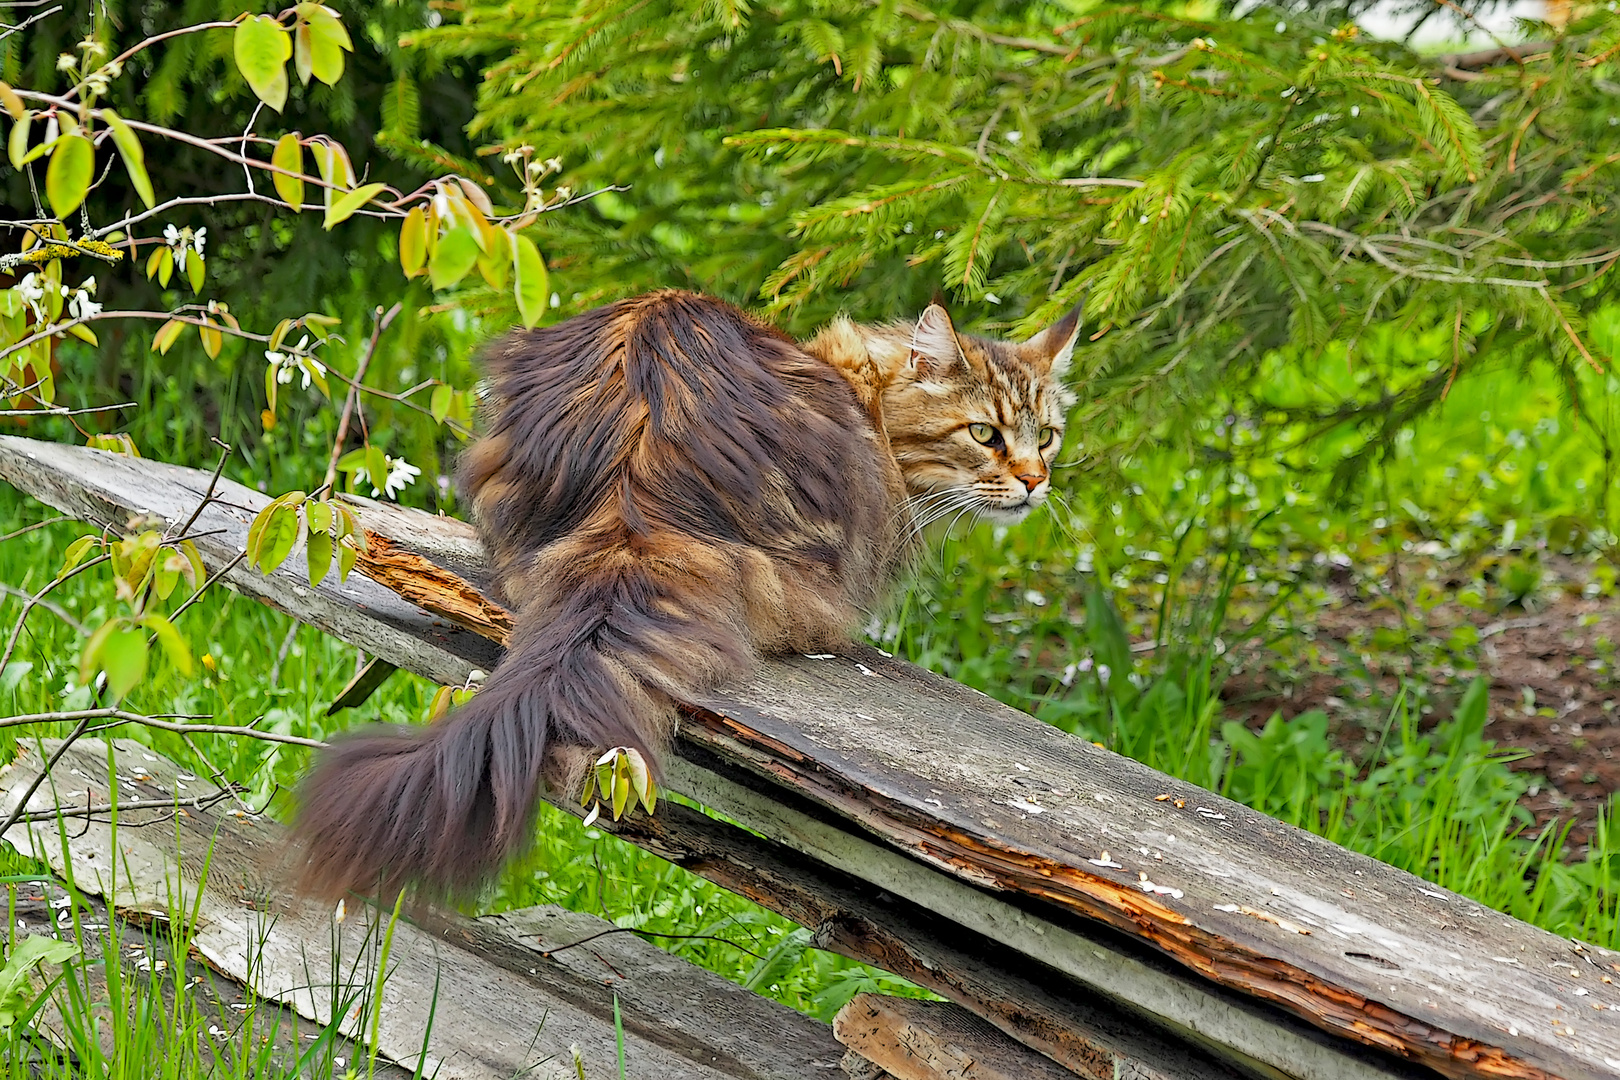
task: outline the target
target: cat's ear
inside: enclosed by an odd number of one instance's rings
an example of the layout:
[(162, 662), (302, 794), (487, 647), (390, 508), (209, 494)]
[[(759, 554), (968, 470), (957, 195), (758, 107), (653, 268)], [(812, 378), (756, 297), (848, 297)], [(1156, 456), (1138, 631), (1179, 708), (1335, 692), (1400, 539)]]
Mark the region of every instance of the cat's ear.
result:
[(1051, 378), (1061, 381), (1067, 376), (1081, 327), (1082, 306), (1078, 305), (1056, 323), (1032, 337), (1022, 345), (1026, 356), (1035, 362), (1047, 364)]
[(954, 365), (963, 354), (949, 316), (944, 307), (936, 301), (927, 308), (919, 319), (913, 332), (910, 348), (910, 362), (921, 375), (936, 375)]

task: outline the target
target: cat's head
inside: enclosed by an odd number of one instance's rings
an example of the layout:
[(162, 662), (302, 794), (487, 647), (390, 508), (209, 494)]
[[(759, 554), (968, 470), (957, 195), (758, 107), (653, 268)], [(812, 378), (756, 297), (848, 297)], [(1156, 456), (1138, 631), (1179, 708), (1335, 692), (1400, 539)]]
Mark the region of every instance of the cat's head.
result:
[(871, 354), (884, 370), (884, 418), (892, 448), (903, 473), (919, 522), (976, 514), (997, 522), (1017, 522), (1048, 499), (1052, 465), (1061, 445), (1067, 411), (1076, 398), (1065, 382), (1079, 330), (1079, 309), (1021, 344), (957, 333), (946, 310), (936, 302), (913, 324), (892, 324), (867, 339)]

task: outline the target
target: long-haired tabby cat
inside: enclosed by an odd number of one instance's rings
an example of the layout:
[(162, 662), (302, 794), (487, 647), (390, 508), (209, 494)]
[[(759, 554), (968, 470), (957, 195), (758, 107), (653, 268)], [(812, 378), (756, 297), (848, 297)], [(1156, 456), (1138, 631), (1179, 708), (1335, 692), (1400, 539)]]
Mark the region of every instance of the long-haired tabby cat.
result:
[(465, 454), (460, 474), (516, 626), (505, 659), (474, 698), (428, 728), (364, 729), (327, 750), (303, 785), (296, 828), (306, 852), (305, 886), (322, 895), (419, 885), (441, 892), (466, 892), (527, 844), (541, 783), (576, 784), (593, 753), (609, 746), (634, 746), (654, 762), (674, 733), (675, 701), (717, 687), (768, 654), (827, 652), (845, 643), (926, 522), (965, 511), (1015, 521), (1045, 500), (1071, 394), (1062, 381), (1075, 343), (1078, 311), (1021, 345), (958, 334), (937, 303), (912, 324), (858, 325), (842, 318), (803, 345), (722, 302), (685, 292), (665, 291), (611, 304), (542, 330), (512, 333), (488, 358), (493, 387), (490, 430)]

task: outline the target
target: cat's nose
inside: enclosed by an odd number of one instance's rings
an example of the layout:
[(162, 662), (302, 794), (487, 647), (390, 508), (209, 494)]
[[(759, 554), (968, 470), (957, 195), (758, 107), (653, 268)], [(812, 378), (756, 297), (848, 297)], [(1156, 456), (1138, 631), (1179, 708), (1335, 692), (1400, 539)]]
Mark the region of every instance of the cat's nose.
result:
[(1033, 492), (1036, 487), (1046, 479), (1045, 474), (1020, 474), (1017, 478), (1025, 485), (1027, 490)]

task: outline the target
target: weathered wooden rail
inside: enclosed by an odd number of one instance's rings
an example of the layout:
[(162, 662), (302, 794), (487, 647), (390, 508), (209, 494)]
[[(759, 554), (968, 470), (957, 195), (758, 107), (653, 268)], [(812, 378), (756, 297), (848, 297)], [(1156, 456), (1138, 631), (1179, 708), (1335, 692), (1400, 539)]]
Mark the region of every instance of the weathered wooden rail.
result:
[[(1554, 937), (1415, 878), (1066, 735), (984, 696), (865, 648), (840, 657), (775, 661), (712, 698), (684, 703), (686, 718), (668, 783), (754, 832), (670, 804), (608, 829), (815, 929), (817, 944), (879, 965), (927, 985), (1079, 1075), (1330, 1077), (1608, 1077), (1620, 1074), (1620, 989), (1620, 955)], [(239, 564), (226, 575), (232, 585), (401, 667), (447, 683), (494, 665), (508, 623), (488, 596), (476, 537), (456, 520), (365, 503), (360, 514), (374, 548), (358, 576), (312, 588), (290, 564), (268, 578)], [(82, 449), (0, 437), (0, 477), (68, 514), (112, 525), (140, 512), (183, 523), (209, 487), (206, 474)], [(264, 495), (223, 481), (192, 529), (211, 569), (235, 560)]]

